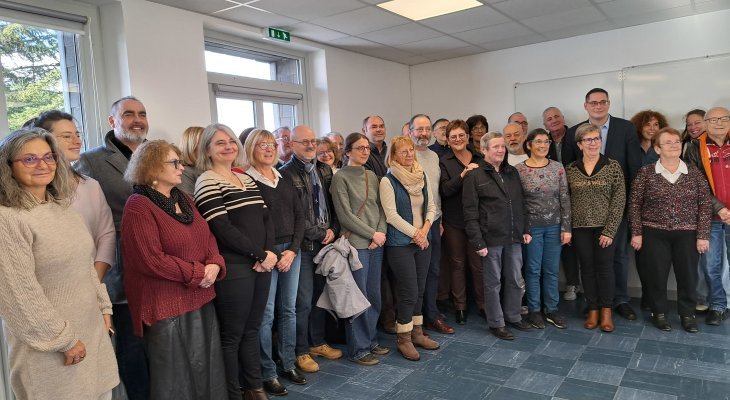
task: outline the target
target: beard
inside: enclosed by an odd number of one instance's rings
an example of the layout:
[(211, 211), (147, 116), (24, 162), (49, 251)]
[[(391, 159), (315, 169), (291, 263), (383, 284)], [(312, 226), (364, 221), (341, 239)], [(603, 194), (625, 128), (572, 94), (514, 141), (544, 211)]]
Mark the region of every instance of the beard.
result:
[(147, 132), (141, 133), (141, 134), (133, 131), (121, 129), (118, 135), (123, 139), (131, 143), (140, 144), (145, 141)]

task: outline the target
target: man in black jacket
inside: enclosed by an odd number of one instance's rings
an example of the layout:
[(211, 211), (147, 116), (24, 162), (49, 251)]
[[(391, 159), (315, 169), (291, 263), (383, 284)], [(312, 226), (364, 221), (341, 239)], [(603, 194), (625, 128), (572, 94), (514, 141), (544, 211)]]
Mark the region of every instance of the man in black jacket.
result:
[[(586, 94), (584, 105), (589, 117), (587, 121), (582, 122), (570, 128), (565, 137), (566, 145), (563, 156), (563, 163), (567, 165), (579, 158), (580, 152), (575, 141), (575, 133), (578, 127), (584, 123), (589, 122), (601, 128), (601, 153), (614, 160), (618, 161), (622, 168), (626, 184), (627, 192), (642, 163), (641, 150), (638, 139), (636, 128), (630, 121), (609, 115), (610, 102), (607, 91), (601, 88), (594, 88)], [(615, 246), (614, 266), (615, 282), (615, 295), (614, 304), (616, 312), (621, 316), (629, 320), (636, 320), (636, 314), (629, 304), (628, 283), (628, 231), (626, 214), (625, 213), (614, 240)]]
[(305, 372), (318, 372), (319, 365), (312, 359), (311, 355), (334, 359), (342, 358), (342, 351), (333, 348), (325, 342), (325, 327), (327, 312), (315, 305), (325, 286), (326, 277), (315, 274), (316, 265), (313, 260), (323, 246), (332, 242), (337, 235), (338, 225), (330, 194), (330, 186), (332, 178), (331, 167), (316, 160), (317, 141), (311, 128), (301, 125), (293, 129), (291, 137), (293, 156), (280, 170), (283, 178), (291, 180), (305, 212), (305, 231), (300, 250), (301, 258), (299, 281), (296, 303), (296, 367)]

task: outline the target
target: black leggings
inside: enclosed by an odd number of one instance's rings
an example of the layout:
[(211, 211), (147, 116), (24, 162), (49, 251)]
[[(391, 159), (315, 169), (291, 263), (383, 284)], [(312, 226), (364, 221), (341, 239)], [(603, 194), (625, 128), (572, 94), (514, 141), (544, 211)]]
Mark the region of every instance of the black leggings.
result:
[(615, 286), (615, 278), (613, 266), (615, 242), (603, 249), (599, 244), (599, 240), (603, 227), (596, 228), (573, 228), (572, 237), (573, 246), (577, 252), (581, 267), (581, 277), (586, 301), (589, 309), (596, 310), (600, 308), (612, 308)]
[(396, 319), (399, 324), (407, 324), (411, 322), (414, 315), (422, 315), (421, 313), (424, 293), (431, 255), (431, 247), (421, 251), (414, 243), (407, 246), (389, 246), (385, 252), (391, 269), (396, 279), (395, 285), (398, 298)]

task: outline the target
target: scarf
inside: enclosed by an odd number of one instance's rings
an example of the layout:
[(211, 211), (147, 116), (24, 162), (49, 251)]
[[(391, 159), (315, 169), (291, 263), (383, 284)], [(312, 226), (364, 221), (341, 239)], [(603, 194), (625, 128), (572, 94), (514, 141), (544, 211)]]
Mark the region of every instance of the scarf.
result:
[(425, 179), (424, 172), (419, 163), (415, 159), (410, 171), (406, 168), (393, 160), (390, 164), (390, 171), (393, 175), (406, 189), (409, 194), (416, 196), (421, 195), (425, 184)]
[[(133, 185), (134, 193), (142, 195), (150, 199), (151, 201), (176, 220), (184, 224), (192, 224), (194, 215), (192, 208), (182, 192), (176, 187), (171, 190), (171, 194), (169, 198), (158, 191), (147, 185)], [(181, 212), (180, 214), (176, 213), (175, 204), (179, 205)]]
[(316, 166), (316, 159), (309, 162), (304, 162), (304, 169), (309, 174), (312, 185), (312, 200), (314, 216), (317, 222), (317, 226), (321, 228), (329, 228), (329, 215), (327, 207), (326, 196), (325, 190), (323, 190), (322, 185)]

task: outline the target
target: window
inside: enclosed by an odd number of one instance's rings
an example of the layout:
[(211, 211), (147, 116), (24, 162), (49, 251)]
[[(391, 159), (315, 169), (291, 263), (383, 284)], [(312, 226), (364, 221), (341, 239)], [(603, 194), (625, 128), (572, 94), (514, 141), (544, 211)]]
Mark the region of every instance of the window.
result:
[(236, 134), (249, 127), (257, 127), (272, 131), (281, 126), (293, 126), (301, 124), (306, 106), (304, 100), (306, 96), (303, 68), (304, 60), (301, 56), (279, 53), (274, 49), (262, 49), (236, 39), (215, 33), (208, 33), (205, 48), (205, 56), (211, 95), (211, 110), (215, 121), (228, 125)]

